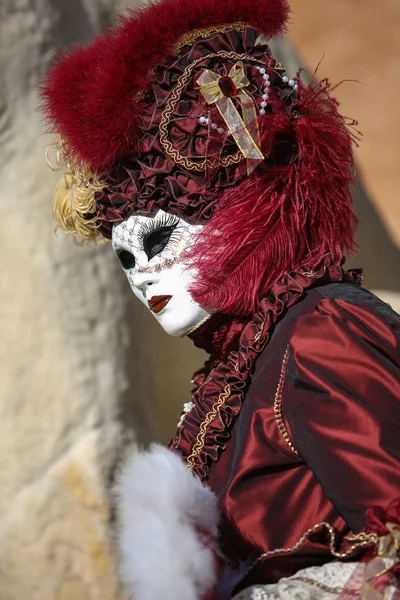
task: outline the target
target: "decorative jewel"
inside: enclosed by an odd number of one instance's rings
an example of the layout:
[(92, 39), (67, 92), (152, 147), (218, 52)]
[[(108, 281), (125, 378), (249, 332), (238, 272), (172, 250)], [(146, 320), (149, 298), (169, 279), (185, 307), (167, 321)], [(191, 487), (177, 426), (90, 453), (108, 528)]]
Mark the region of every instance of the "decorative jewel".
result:
[(224, 76), (219, 79), (218, 84), (224, 96), (230, 98), (236, 95), (238, 90), (233, 79), (229, 76)]
[(291, 78), (288, 82), (288, 85), (292, 87), (295, 85), (295, 81), (292, 79)]
[(289, 81), (289, 77), (285, 75), (285, 76), (282, 77), (282, 81), (285, 83), (288, 83)]

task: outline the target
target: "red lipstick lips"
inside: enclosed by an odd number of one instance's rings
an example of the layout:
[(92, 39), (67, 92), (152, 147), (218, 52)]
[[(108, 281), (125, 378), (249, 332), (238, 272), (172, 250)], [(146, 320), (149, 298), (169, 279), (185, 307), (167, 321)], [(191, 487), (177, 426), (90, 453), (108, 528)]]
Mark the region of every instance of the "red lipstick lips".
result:
[(158, 296), (154, 296), (149, 300), (148, 301), (148, 305), (150, 310), (155, 313), (158, 313), (162, 311), (171, 299), (173, 297), (170, 295), (162, 295)]

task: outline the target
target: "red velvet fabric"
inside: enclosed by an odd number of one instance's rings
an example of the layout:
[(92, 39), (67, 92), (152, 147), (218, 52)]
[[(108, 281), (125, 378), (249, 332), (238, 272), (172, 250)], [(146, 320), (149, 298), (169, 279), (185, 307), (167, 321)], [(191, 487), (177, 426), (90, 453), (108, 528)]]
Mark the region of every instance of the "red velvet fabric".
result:
[[(239, 348), (225, 361), (211, 371), (192, 396), (196, 406), (187, 416), (182, 429), (172, 442), (186, 459), (191, 452), (202, 421), (229, 381), (233, 392), (207, 429), (204, 448), (195, 461), (195, 470), (219, 496), (222, 514), (221, 527), (221, 549), (231, 563), (243, 561), (250, 567), (263, 553), (285, 548), (283, 553), (268, 556), (251, 569), (240, 586), (261, 582), (273, 582), (300, 569), (332, 560), (325, 522), (333, 526), (336, 547), (349, 548), (344, 537), (363, 528), (365, 512), (373, 505), (386, 506), (400, 494), (399, 381), (400, 365), (400, 318), (383, 303), (368, 292), (350, 282), (351, 278), (343, 272), (322, 269), (320, 273), (309, 276), (294, 274), (274, 287), (275, 302), (269, 299), (242, 332)], [(275, 412), (277, 396), (280, 401), (283, 420), (289, 439), (297, 453), (289, 446), (279, 430)], [(298, 544), (304, 533), (319, 523), (318, 530)], [(255, 335), (261, 330), (260, 338), (254, 343)]]

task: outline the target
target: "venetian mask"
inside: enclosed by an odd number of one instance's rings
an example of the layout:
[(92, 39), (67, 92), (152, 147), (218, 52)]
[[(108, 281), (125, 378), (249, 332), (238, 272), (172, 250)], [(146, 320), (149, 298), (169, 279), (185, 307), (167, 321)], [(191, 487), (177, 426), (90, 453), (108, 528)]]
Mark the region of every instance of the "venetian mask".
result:
[(192, 299), (189, 288), (196, 274), (194, 269), (185, 264), (185, 252), (203, 226), (190, 224), (178, 217), (159, 210), (154, 217), (134, 215), (112, 228), (112, 246), (125, 272), (133, 292), (148, 308), (166, 332), (171, 335), (182, 336), (193, 330), (209, 317), (209, 313)]

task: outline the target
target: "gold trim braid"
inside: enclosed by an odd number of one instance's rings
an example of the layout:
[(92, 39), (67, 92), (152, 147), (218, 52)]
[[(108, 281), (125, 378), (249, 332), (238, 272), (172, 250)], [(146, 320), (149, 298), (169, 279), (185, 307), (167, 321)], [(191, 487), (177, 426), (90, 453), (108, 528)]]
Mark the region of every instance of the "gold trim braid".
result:
[(274, 412), (275, 418), (279, 432), (286, 443), (293, 452), (297, 455), (299, 454), (295, 449), (283, 420), (282, 411), (283, 392), (285, 380), (286, 373), (289, 357), (289, 345), (285, 351), (282, 364), (278, 385), (275, 395), (274, 402)]
[(208, 426), (217, 415), (219, 410), (223, 405), (229, 397), (231, 392), (231, 388), (229, 384), (225, 386), (225, 387), (223, 392), (219, 395), (217, 402), (214, 403), (210, 412), (208, 412), (205, 418), (201, 424), (199, 432), (196, 438), (196, 441), (192, 448), (192, 452), (187, 459), (187, 464), (190, 471), (195, 467), (195, 459), (202, 451), (204, 447), (205, 442), (205, 438)]
[(229, 30), (234, 29), (243, 32), (246, 25), (243, 21), (238, 21), (233, 23), (217, 26), (196, 29), (185, 34), (180, 38), (174, 48), (172, 54), (177, 57), (185, 46), (191, 46), (195, 44), (199, 39), (206, 39), (217, 33), (223, 33)]

